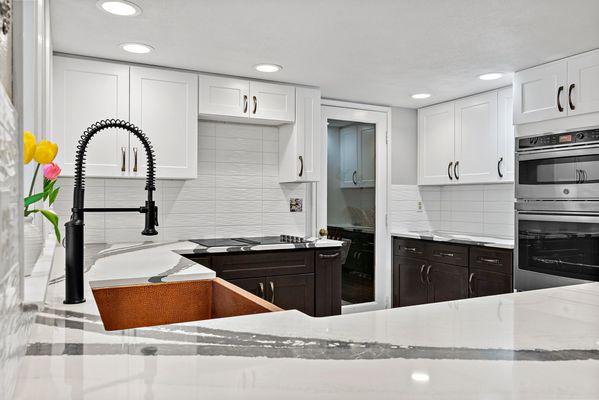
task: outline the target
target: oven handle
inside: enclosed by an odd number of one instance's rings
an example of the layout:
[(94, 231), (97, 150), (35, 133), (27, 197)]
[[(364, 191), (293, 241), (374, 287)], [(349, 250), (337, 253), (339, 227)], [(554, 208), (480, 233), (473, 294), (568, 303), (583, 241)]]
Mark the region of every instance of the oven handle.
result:
[(530, 213), (518, 212), (517, 215), (518, 220), (531, 221), (563, 222), (591, 223), (599, 224), (599, 215), (588, 215), (574, 214), (562, 213), (558, 214), (552, 213)]
[(550, 265), (557, 265), (577, 267), (594, 268), (599, 268), (599, 265), (571, 262), (567, 261), (563, 261), (560, 259), (549, 259), (541, 257), (536, 256), (532, 256), (532, 260), (543, 264)]
[[(573, 149), (550, 149), (535, 151), (525, 152), (521, 152), (517, 154), (519, 161), (524, 161), (541, 159), (556, 158), (568, 157), (575, 156), (583, 156), (594, 155), (599, 154), (599, 145), (590, 145), (586, 146), (580, 147)], [(597, 152), (588, 152), (593, 149), (597, 149)]]

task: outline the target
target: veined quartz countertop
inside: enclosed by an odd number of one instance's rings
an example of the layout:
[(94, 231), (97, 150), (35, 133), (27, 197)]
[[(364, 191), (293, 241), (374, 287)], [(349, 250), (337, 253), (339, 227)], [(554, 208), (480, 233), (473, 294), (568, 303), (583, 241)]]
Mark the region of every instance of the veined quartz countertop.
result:
[(455, 233), (440, 231), (392, 231), (390, 235), (398, 237), (421, 239), (472, 245), (500, 248), (513, 249), (514, 247), (514, 240), (510, 238), (485, 236), (471, 234)]
[(155, 244), (86, 246), (85, 286), (87, 303), (63, 306), (64, 287), (63, 274), (64, 250), (58, 247), (44, 308), (37, 315), (17, 384), (16, 399), (271, 399), (399, 399), (583, 399), (599, 398), (599, 282), (590, 284), (322, 318), (312, 318), (294, 310), (265, 314), (109, 332), (104, 330), (88, 281), (99, 279), (144, 279), (159, 276), (166, 280), (212, 277), (213, 272), (180, 256), (179, 252), (192, 250), (196, 245), (186, 242)]

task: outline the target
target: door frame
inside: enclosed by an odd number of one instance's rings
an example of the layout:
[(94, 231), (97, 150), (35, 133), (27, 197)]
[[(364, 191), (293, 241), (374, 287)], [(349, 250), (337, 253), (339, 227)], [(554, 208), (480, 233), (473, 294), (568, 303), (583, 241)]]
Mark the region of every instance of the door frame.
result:
[(390, 108), (377, 106), (323, 99), (321, 105), (321, 123), (322, 127), (321, 144), (321, 180), (314, 184), (315, 196), (313, 196), (315, 214), (312, 218), (313, 235), (318, 236), (319, 227), (326, 227), (327, 217), (327, 151), (328, 119), (335, 119), (367, 123), (375, 125), (376, 158), (375, 162), (376, 170), (375, 197), (375, 297), (374, 301), (365, 303), (342, 306), (342, 314), (383, 309), (390, 307), (391, 281), (391, 239), (388, 227), (388, 189), (390, 185), (389, 162), (391, 118)]

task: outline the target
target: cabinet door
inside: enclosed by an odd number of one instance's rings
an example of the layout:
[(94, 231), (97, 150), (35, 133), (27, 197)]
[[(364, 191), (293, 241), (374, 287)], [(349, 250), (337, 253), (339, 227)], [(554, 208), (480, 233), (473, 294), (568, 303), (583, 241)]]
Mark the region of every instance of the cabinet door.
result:
[(198, 109), (200, 115), (211, 115), (235, 117), (249, 117), (250, 104), (249, 103), (249, 80), (238, 79), (203, 75), (199, 75), (199, 94)]
[(509, 275), (491, 272), (479, 269), (471, 269), (468, 282), (469, 292), (469, 297), (478, 297), (508, 293), (512, 292), (511, 276)]
[(337, 315), (341, 314), (341, 302), (342, 298), (341, 287), (341, 248), (332, 250), (318, 250), (315, 254), (315, 316), (324, 316)]
[(295, 309), (309, 315), (314, 316), (314, 302), (315, 298), (314, 285), (314, 274), (300, 274), (296, 275), (292, 275), (270, 276), (265, 278), (266, 288), (266, 300), (286, 310)]
[(341, 181), (340, 186), (345, 188), (352, 187), (358, 187), (358, 173), (359, 167), (358, 163), (359, 157), (359, 149), (358, 142), (359, 136), (357, 126), (351, 125), (340, 129), (340, 165)]
[(319, 89), (303, 88), (296, 88), (296, 120), (294, 128), (297, 133), (297, 160), (293, 165), (298, 165), (296, 168), (298, 181), (307, 182), (320, 181), (320, 140), (322, 128), (320, 121), (321, 112), (320, 105), (321, 94)]
[[(195, 178), (197, 174), (197, 87), (198, 87), (196, 74), (187, 73), (149, 68), (131, 67), (131, 122), (140, 128), (150, 140), (155, 152), (157, 178)], [(146, 176), (146, 157), (144, 149), (141, 143), (137, 138), (132, 136), (130, 140), (131, 145), (131, 176)]]
[(512, 87), (498, 90), (498, 135), (497, 169), (496, 173), (500, 182), (514, 182), (514, 177), (515, 163), (514, 156), (515, 152), (514, 148), (515, 142), (515, 138), (513, 122), (513, 98)]
[(567, 116), (567, 89), (566, 85), (567, 79), (567, 60), (560, 60), (555, 62), (549, 63), (525, 70), (516, 73), (514, 77), (514, 125), (546, 120)]
[(455, 148), (454, 181), (459, 184), (493, 182), (498, 179), (497, 170), (497, 111), (497, 92), (493, 92), (469, 97), (455, 102)]
[[(60, 149), (56, 161), (62, 167), (62, 176), (73, 176), (75, 156), (79, 139), (86, 129), (95, 122), (105, 119), (115, 119), (129, 120), (129, 67), (125, 65), (55, 56), (53, 60), (53, 126), (51, 139), (58, 144)], [(86, 160), (86, 176), (118, 177), (128, 175), (127, 154), (129, 143), (128, 133), (111, 128), (95, 136), (88, 145)]]
[(364, 127), (360, 129), (360, 147), (359, 152), (360, 158), (359, 167), (359, 187), (374, 187), (376, 179), (375, 172), (375, 153), (376, 149), (375, 144), (375, 127)]
[(453, 103), (445, 103), (418, 110), (418, 185), (428, 185), (447, 184), (452, 183), (452, 179), (453, 173), (450, 169), (450, 162), (453, 166), (454, 156), (454, 107)]
[(430, 269), (427, 274), (426, 278), (429, 284), (428, 297), (429, 302), (438, 302), (463, 299), (468, 297), (468, 268), (446, 264), (436, 263), (430, 264)]
[(287, 122), (295, 122), (295, 87), (287, 85), (250, 81), (250, 94), (251, 98), (250, 105), (250, 118), (265, 120)]
[(243, 279), (232, 279), (226, 280), (229, 282), (261, 298), (266, 299), (266, 284), (264, 278), (247, 278)]
[(402, 257), (394, 257), (393, 268), (393, 307), (409, 306), (413, 305), (424, 304), (428, 302), (427, 289), (427, 284), (425, 280), (425, 273), (427, 266), (426, 261)]
[(567, 90), (568, 94), (568, 115), (575, 115), (595, 112), (599, 112), (599, 49), (591, 52), (569, 58), (567, 62), (568, 66), (568, 86)]

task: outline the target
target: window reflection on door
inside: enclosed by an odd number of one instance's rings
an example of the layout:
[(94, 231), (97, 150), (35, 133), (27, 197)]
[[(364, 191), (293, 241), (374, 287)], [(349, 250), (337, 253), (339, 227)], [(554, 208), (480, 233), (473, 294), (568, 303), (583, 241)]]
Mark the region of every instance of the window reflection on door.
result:
[(362, 303), (374, 301), (375, 269), (375, 125), (339, 120), (328, 120), (327, 171), (327, 221), (329, 237), (344, 240), (346, 244), (345, 260), (342, 269), (342, 300), (344, 305)]

